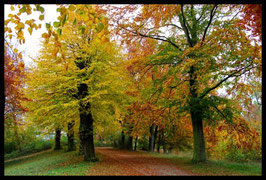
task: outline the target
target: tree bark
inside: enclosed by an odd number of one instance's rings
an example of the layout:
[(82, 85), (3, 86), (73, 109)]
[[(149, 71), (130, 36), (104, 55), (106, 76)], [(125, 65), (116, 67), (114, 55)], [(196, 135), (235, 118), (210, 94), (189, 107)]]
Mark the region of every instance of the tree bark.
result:
[(126, 144), (126, 149), (132, 151), (133, 149), (133, 140), (132, 136), (128, 136), (128, 140)]
[(160, 153), (161, 139), (161, 134), (158, 135), (157, 148), (157, 153)]
[(137, 150), (137, 146), (138, 136), (135, 138), (134, 148), (135, 152)]
[(156, 125), (155, 127), (154, 136), (153, 149), (155, 150), (156, 141), (158, 132), (158, 126)]
[(95, 161), (96, 159), (95, 153), (94, 151), (93, 132), (93, 118), (91, 112), (91, 106), (89, 102), (83, 102), (82, 99), (88, 95), (88, 88), (87, 84), (81, 83), (83, 84), (79, 84), (78, 89), (78, 93), (80, 101), (79, 110), (80, 118), (79, 135), (80, 141), (82, 148), (84, 156), (84, 161)]
[(192, 109), (191, 115), (192, 119), (193, 133), (194, 146), (193, 153), (193, 157), (192, 161), (195, 163), (201, 162), (205, 162), (206, 160), (205, 144), (203, 130), (203, 125), (201, 115), (201, 113), (194, 112)]
[(164, 133), (164, 129), (162, 129), (161, 134), (161, 141), (163, 148), (163, 152), (164, 154), (167, 153), (166, 146), (165, 136)]
[(125, 135), (123, 130), (122, 129), (121, 135), (121, 139), (120, 148), (124, 149), (125, 147)]
[(84, 161), (94, 161), (96, 157), (95, 154), (94, 150), (93, 131), (93, 119), (91, 113), (92, 112), (84, 112), (84, 110), (81, 110), (80, 113), (80, 121), (79, 134), (83, 152), (84, 154)]
[(68, 140), (68, 151), (72, 151), (75, 150), (74, 139), (74, 131), (73, 129), (74, 125), (74, 121), (70, 122), (68, 124), (68, 130), (67, 134)]
[(149, 152), (154, 152), (154, 148), (155, 136), (155, 125), (153, 125), (150, 127), (150, 131), (149, 146)]
[(204, 138), (203, 130), (202, 113), (200, 102), (200, 98), (198, 98), (196, 82), (196, 76), (194, 73), (194, 68), (195, 67), (191, 66), (190, 71), (190, 88), (191, 98), (189, 103), (190, 107), (190, 111), (192, 123), (193, 131), (193, 142), (194, 140), (193, 155), (192, 162), (196, 163), (201, 162), (205, 162), (206, 160), (206, 154)]
[(54, 150), (58, 150), (61, 149), (60, 141), (61, 139), (61, 130), (58, 128), (56, 128), (55, 135), (55, 145)]

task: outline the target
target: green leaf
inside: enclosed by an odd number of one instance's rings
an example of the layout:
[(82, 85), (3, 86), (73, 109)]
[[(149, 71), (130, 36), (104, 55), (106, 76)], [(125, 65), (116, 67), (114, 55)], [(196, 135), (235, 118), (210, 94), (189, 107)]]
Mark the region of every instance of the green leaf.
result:
[(55, 27), (59, 27), (60, 26), (60, 22), (54, 22), (53, 25)]
[(101, 22), (97, 24), (97, 28), (96, 26), (97, 31), (101, 31), (104, 27), (103, 23)]
[(76, 25), (77, 23), (76, 17), (73, 22), (73, 25)]
[(50, 24), (48, 23), (46, 23), (46, 28), (49, 29), (50, 28)]
[(37, 6), (37, 10), (41, 12), (41, 13), (45, 13), (43, 12), (45, 11), (43, 7), (39, 6)]
[(80, 10), (78, 12), (79, 15), (83, 15), (84, 13), (84, 11)]
[(57, 34), (60, 35), (61, 35), (62, 31), (62, 29), (58, 28), (57, 30)]
[(67, 15), (64, 15), (64, 18), (62, 22), (62, 26), (64, 26), (65, 23), (67, 18), (66, 19)]
[(26, 11), (26, 7), (24, 6), (18, 11), (21, 13), (27, 12)]
[(85, 28), (84, 26), (80, 25), (78, 28), (82, 34), (84, 34)]
[(56, 10), (57, 12), (61, 12), (61, 8), (57, 8)]

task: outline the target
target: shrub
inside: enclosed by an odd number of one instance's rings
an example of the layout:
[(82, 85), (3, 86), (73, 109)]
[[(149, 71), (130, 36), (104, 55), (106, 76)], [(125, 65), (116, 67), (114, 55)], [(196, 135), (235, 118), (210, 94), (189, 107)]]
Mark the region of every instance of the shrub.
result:
[(38, 152), (52, 148), (53, 144), (53, 141), (51, 140), (38, 140), (40, 141), (35, 141), (31, 143), (26, 145), (23, 147), (21, 152), (20, 152), (17, 150), (11, 151), (13, 152), (7, 153), (4, 156), (4, 158), (5, 160), (22, 156), (37, 152)]
[(246, 158), (245, 154), (243, 154), (241, 150), (234, 148), (233, 147), (225, 157), (226, 160), (238, 162), (247, 162), (247, 158)]

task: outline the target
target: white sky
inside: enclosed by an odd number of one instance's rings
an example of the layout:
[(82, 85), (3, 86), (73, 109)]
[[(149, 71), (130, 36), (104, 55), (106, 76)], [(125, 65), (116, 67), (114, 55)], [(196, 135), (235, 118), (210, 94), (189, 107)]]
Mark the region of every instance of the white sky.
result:
[[(33, 11), (31, 15), (27, 15), (26, 13), (21, 14), (20, 18), (21, 18), (22, 23), (29, 19), (35, 19), (35, 22), (38, 26), (38, 24), (42, 24), (42, 28), (37, 30), (34, 29), (31, 36), (28, 31), (28, 29), (27, 31), (28, 26), (25, 26), (24, 32), (25, 40), (25, 44), (20, 45), (20, 44), (12, 40), (12, 44), (23, 54), (23, 59), (25, 63), (26, 66), (30, 64), (31, 60), (30, 56), (31, 57), (34, 58), (37, 56), (38, 52), (40, 49), (39, 43), (42, 38), (42, 36), (41, 38), (42, 33), (46, 32), (45, 23), (56, 21), (59, 14), (59, 12), (56, 12), (57, 5), (53, 4), (46, 4), (44, 5), (40, 5), (45, 8), (44, 16), (44, 20), (40, 22), (39, 18), (40, 12), (37, 12)], [(12, 11), (11, 12), (10, 7), (12, 5), (6, 4), (4, 6), (4, 18), (6, 19), (8, 18), (8, 14), (13, 14), (18, 11)], [(12, 27), (14, 26), (9, 26)]]

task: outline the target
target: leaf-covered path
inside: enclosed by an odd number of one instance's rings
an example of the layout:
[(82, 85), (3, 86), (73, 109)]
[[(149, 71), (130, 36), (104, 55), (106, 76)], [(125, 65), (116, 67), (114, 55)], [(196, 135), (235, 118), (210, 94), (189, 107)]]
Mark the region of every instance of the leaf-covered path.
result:
[(104, 148), (96, 148), (96, 154), (101, 155), (101, 160), (98, 162), (89, 170), (87, 175), (149, 175), (147, 176), (154, 175), (163, 175), (161, 176), (168, 175), (193, 175), (178, 168), (177, 166), (166, 159), (154, 157), (144, 152), (139, 152), (132, 151), (132, 152), (125, 150), (121, 150), (110, 148)]

